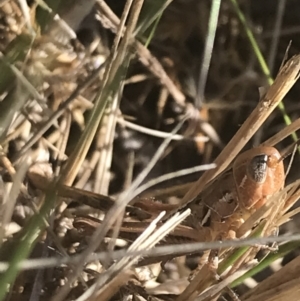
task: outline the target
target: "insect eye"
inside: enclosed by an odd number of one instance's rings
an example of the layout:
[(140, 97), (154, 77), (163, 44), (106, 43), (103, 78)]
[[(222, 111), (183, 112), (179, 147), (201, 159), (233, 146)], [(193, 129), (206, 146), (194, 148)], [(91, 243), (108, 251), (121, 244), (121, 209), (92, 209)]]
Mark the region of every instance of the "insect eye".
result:
[(247, 169), (248, 173), (248, 174), (252, 179), (254, 181), (258, 183), (263, 183), (265, 180), (267, 172), (267, 168), (268, 168), (267, 164), (268, 160), (268, 156), (266, 155), (258, 155), (251, 159)]

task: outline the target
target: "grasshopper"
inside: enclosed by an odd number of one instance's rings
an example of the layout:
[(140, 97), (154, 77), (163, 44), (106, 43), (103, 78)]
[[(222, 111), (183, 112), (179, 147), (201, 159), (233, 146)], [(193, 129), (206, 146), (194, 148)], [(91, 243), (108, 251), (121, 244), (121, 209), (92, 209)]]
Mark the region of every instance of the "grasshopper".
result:
[[(232, 239), (236, 237), (235, 232), (247, 218), (267, 202), (269, 198), (284, 187), (285, 175), (284, 167), (281, 155), (277, 149), (273, 147), (262, 146), (251, 149), (240, 154), (233, 163), (232, 167), (226, 170), (212, 182), (208, 184), (204, 190), (190, 203), (186, 207), (178, 210), (183, 210), (187, 207), (191, 209), (191, 215), (186, 219), (184, 223), (175, 229), (168, 238), (168, 242), (181, 241), (212, 241), (218, 239)], [(142, 199), (133, 206), (127, 206), (127, 214), (132, 217), (136, 216), (141, 221), (136, 221), (124, 222), (120, 230), (120, 236), (126, 239), (131, 240), (135, 239), (147, 226), (152, 218), (162, 211), (174, 210), (175, 205), (164, 204), (148, 199)], [(81, 228), (92, 230), (100, 224), (99, 220), (89, 217), (77, 217), (73, 223), (76, 228)]]
[[(191, 218), (194, 220), (193, 226), (197, 226), (197, 220), (200, 221), (202, 227), (209, 227), (211, 231), (212, 235), (208, 240), (219, 239), (234, 238), (234, 232), (248, 217), (266, 203), (269, 198), (284, 187), (285, 175), (282, 157), (278, 150), (272, 147), (257, 147), (244, 152), (237, 157), (233, 164), (232, 168), (226, 170), (215, 180), (207, 186), (199, 196), (189, 205), (192, 210)], [(233, 237), (224, 237), (227, 234)]]

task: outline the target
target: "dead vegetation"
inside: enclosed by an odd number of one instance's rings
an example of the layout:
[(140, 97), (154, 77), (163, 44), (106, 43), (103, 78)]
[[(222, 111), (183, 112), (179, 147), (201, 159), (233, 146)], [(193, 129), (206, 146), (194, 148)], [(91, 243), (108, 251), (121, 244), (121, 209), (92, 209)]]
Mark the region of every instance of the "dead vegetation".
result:
[[(96, 1), (88, 0), (49, 1), (1, 0), (0, 5), (0, 75), (1, 225), (0, 300), (190, 300), (230, 300), (253, 301), (298, 300), (298, 251), (300, 238), (298, 233), (299, 157), (292, 139), (296, 140), (299, 127), (298, 82), (300, 65), (297, 16), (298, 1), (278, 1), (278, 5), (240, 1), (241, 15), (236, 1), (169, 0), (159, 1)], [(288, 175), (284, 188), (270, 197), (267, 202), (255, 210), (241, 209), (227, 216), (222, 212), (221, 232), (215, 233), (212, 225), (207, 226), (208, 214), (195, 221), (199, 213), (192, 202), (213, 186), (224, 173), (232, 173), (232, 164), (240, 152), (251, 147), (274, 146), (284, 155), (294, 152), (291, 166), (284, 160)], [(248, 30), (253, 32), (258, 47), (267, 60), (267, 65), (261, 60)], [(202, 204), (200, 210), (212, 210), (218, 210)], [(284, 98), (285, 107), (276, 108)], [(249, 27), (244, 30), (243, 17)], [(281, 262), (291, 261), (281, 268)], [(290, 39), (293, 43), (286, 52)], [(272, 266), (276, 271), (265, 271)]]

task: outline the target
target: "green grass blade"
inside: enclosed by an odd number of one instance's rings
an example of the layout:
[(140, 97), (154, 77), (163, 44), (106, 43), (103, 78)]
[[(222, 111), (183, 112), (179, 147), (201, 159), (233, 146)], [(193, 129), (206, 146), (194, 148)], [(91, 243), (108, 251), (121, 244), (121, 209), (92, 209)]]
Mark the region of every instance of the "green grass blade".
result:
[[(274, 81), (271, 75), (265, 59), (251, 30), (248, 25), (244, 15), (240, 9), (240, 8), (236, 0), (231, 0), (232, 3), (234, 7), (238, 17), (244, 28), (247, 36), (251, 44), (253, 50), (258, 60), (260, 66), (263, 73), (266, 77), (269, 84), (270, 85), (272, 85)], [(287, 113), (284, 105), (281, 101), (278, 106), (278, 107), (281, 112), (283, 116), (284, 121), (287, 125), (291, 124), (291, 120)], [(293, 132), (292, 137), (294, 141), (298, 140), (297, 134)]]
[(20, 237), (16, 246), (10, 251), (12, 255), (11, 256), (9, 262), (9, 266), (6, 272), (0, 275), (0, 301), (3, 300), (7, 292), (7, 286), (13, 282), (17, 276), (19, 271), (20, 263), (22, 260), (29, 256), (30, 253), (34, 247), (37, 239), (39, 235), (45, 226), (44, 222), (44, 218), (48, 217), (57, 199), (56, 193), (57, 189), (56, 185), (53, 183), (49, 188), (48, 192), (47, 192), (43, 206), (42, 206), (39, 214), (33, 216), (29, 222), (22, 230), (19, 237)]
[(263, 260), (256, 266), (247, 272), (237, 279), (231, 284), (231, 288), (233, 288), (244, 282), (246, 279), (255, 275), (263, 270), (269, 266), (273, 262), (278, 259), (283, 257), (287, 254), (296, 249), (300, 247), (300, 242), (298, 241), (292, 241), (294, 242), (289, 242), (280, 246), (278, 250), (278, 251), (271, 253)]

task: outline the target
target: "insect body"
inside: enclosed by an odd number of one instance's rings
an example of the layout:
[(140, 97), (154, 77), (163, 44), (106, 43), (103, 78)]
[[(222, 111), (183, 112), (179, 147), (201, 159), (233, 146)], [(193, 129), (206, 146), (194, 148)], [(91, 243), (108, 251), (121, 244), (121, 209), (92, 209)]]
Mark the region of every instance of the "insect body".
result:
[[(284, 167), (280, 153), (273, 147), (257, 147), (242, 153), (237, 157), (233, 164), (232, 168), (225, 171), (215, 180), (206, 187), (193, 202), (187, 205), (192, 211), (191, 216), (186, 220), (186, 224), (194, 228), (198, 228), (199, 234), (203, 228), (210, 228), (210, 237), (207, 237), (203, 240), (225, 239), (235, 237), (232, 233), (254, 212), (266, 203), (270, 197), (283, 188), (285, 178)], [(200, 235), (200, 241), (204, 238)]]
[[(190, 228), (189, 238), (193, 237), (200, 241), (209, 241), (217, 239), (224, 239), (236, 237), (228, 233), (235, 232), (248, 216), (261, 207), (274, 194), (283, 188), (285, 178), (284, 167), (280, 153), (273, 147), (258, 147), (241, 153), (235, 160), (232, 167), (224, 172), (212, 182), (208, 184), (195, 200), (185, 206), (191, 209), (191, 215), (187, 218), (182, 227), (186, 227)], [(150, 216), (155, 217), (159, 212), (163, 211), (174, 210), (174, 205), (162, 204), (156, 201), (149, 199), (143, 199), (134, 205), (141, 210), (150, 213)], [(150, 222), (151, 218), (148, 217), (144, 220), (136, 221), (135, 226), (127, 230), (131, 233), (136, 231), (136, 234), (142, 233), (143, 225)], [(178, 236), (187, 234), (186, 228), (182, 232), (178, 227), (178, 231), (174, 231), (173, 235)], [(80, 224), (89, 222), (81, 218)], [(124, 222), (123, 232), (126, 232), (126, 227)], [(75, 220), (75, 224), (79, 225), (79, 220)], [(127, 212), (130, 217), (132, 210)]]
[(257, 209), (263, 205), (267, 200), (271, 196), (283, 188), (285, 179), (284, 167), (280, 153), (274, 147), (258, 147), (245, 152), (238, 156), (233, 166), (233, 173), (238, 199), (239, 206), (242, 208), (249, 209), (253, 208)]

